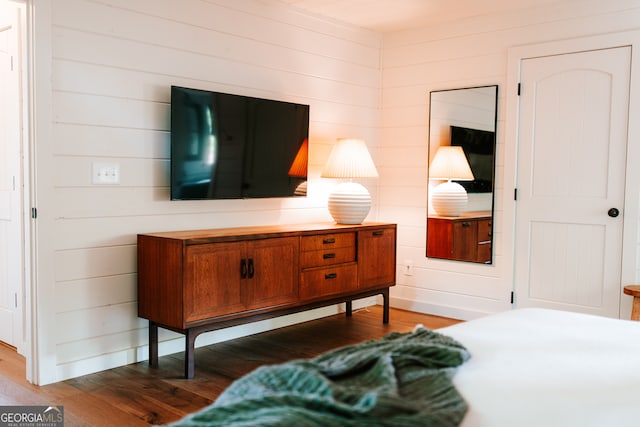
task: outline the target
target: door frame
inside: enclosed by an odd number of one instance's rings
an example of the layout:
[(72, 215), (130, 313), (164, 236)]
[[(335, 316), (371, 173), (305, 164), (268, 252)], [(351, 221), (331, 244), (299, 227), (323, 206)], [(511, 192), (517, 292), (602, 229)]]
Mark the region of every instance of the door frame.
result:
[[(631, 46), (631, 61), (629, 109), (627, 137), (627, 149), (625, 195), (623, 218), (623, 233), (621, 266), (620, 317), (626, 319), (630, 318), (632, 299), (621, 291), (624, 285), (637, 283), (640, 278), (640, 265), (636, 264), (639, 250), (638, 225), (640, 214), (640, 190), (631, 184), (640, 182), (640, 169), (629, 166), (640, 162), (640, 122), (631, 118), (640, 116), (640, 57), (633, 52), (640, 52), (640, 30), (601, 35), (576, 38), (530, 45), (517, 46), (509, 49), (507, 67), (506, 125), (505, 130), (506, 140), (513, 143), (506, 143), (504, 169), (506, 194), (510, 194), (510, 187), (515, 192), (518, 170), (517, 165), (519, 118), (519, 98), (517, 94), (522, 61), (531, 58), (626, 46)], [(514, 254), (510, 273), (512, 289), (515, 293), (515, 260), (518, 255), (515, 250), (516, 201), (511, 197), (505, 197), (504, 213), (506, 218), (510, 218), (513, 226), (505, 231), (506, 252)]]
[(24, 355), (26, 359), (26, 378), (29, 382), (37, 384), (39, 362), (36, 342), (37, 332), (37, 300), (36, 225), (35, 219), (31, 212), (35, 202), (35, 188), (36, 180), (34, 127), (35, 129), (35, 103), (33, 97), (33, 82), (35, 73), (34, 56), (34, 39), (33, 35), (34, 21), (34, 0), (13, 0), (19, 3), (22, 10), (22, 54), (21, 58), (22, 74), (21, 102), (22, 106), (23, 125), (22, 142), (23, 164), (22, 174), (23, 184), (23, 192), (22, 197), (24, 209), (23, 230), (23, 257), (24, 271), (23, 294), (23, 332), (25, 339)]
[(33, 0), (0, 0), (9, 8), (19, 12), (18, 27), (19, 50), (17, 61), (20, 67), (19, 114), (21, 120), (20, 145), (21, 159), (19, 171), (21, 208), (20, 218), (21, 236), (21, 288), (22, 300), (21, 325), (22, 339), (17, 346), (18, 353), (26, 357), (26, 379), (33, 384), (37, 370), (37, 359), (34, 344), (34, 333), (36, 329), (36, 313), (35, 296), (36, 292), (35, 271), (35, 222), (31, 215), (31, 208), (34, 204), (35, 167), (33, 154), (35, 147), (33, 135), (34, 123), (34, 104), (31, 91), (34, 72), (33, 55), (33, 38), (30, 34), (33, 24)]
[[(4, 237), (10, 239), (5, 243), (11, 248), (18, 248), (17, 252), (10, 250), (4, 257), (3, 264), (9, 267), (8, 281), (2, 291), (7, 297), (7, 306), (12, 305), (14, 291), (16, 299), (15, 307), (11, 308), (13, 312), (6, 315), (12, 318), (10, 322), (2, 327), (9, 329), (2, 331), (9, 336), (5, 343), (16, 348), (19, 354), (24, 354), (24, 317), (23, 313), (24, 305), (23, 300), (24, 286), (23, 235), (23, 194), (22, 187), (23, 177), (22, 150), (23, 146), (22, 135), (21, 93), (22, 69), (21, 65), (22, 52), (20, 48), (23, 35), (20, 9), (7, 0), (0, 0), (1, 5), (0, 12), (4, 17), (0, 24), (3, 28), (3, 34), (8, 42), (7, 51), (12, 63), (10, 77), (2, 84), (17, 90), (14, 92), (8, 89), (7, 94), (8, 103), (7, 108), (12, 111), (9, 115), (10, 119), (4, 123), (8, 126), (7, 133), (11, 139), (6, 141), (6, 149), (9, 154), (9, 174), (14, 176), (13, 191), (9, 189), (8, 181), (5, 191), (11, 194), (7, 196), (10, 203), (17, 194), (18, 200), (18, 206), (9, 207), (8, 218), (4, 218), (7, 225), (7, 233)], [(16, 125), (13, 114), (18, 121)], [(14, 236), (19, 240), (14, 242)], [(14, 216), (17, 208), (17, 217)]]

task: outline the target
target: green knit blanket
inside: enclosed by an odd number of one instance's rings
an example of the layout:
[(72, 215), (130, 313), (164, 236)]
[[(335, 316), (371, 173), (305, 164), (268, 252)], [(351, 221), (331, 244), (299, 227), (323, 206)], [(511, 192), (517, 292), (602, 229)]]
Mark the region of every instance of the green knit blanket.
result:
[(463, 346), (447, 336), (422, 328), (417, 328), (413, 333), (392, 333), (380, 339), (338, 349), (309, 360), (297, 360), (277, 365), (261, 367), (232, 383), (213, 404), (174, 423), (170, 426), (222, 426), (226, 427), (255, 426), (316, 426), (320, 427), (339, 426), (421, 426), (447, 427), (460, 425), (468, 407), (452, 384), (451, 378), (457, 367), (469, 359), (469, 354)]

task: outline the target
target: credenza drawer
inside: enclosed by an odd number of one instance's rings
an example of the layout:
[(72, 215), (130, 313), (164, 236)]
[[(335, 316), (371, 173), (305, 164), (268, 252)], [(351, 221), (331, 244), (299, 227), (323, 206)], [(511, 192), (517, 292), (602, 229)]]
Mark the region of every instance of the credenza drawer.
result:
[(310, 299), (344, 292), (357, 289), (357, 263), (349, 263), (328, 268), (322, 268), (306, 270), (301, 274), (300, 291), (300, 299)]
[(301, 252), (301, 256), (300, 261), (302, 269), (340, 264), (355, 261), (355, 246), (348, 246), (348, 247), (320, 250)]
[(350, 246), (355, 248), (355, 233), (351, 232), (347, 232), (343, 233), (332, 233), (309, 236), (303, 236), (301, 239), (301, 251), (310, 251), (331, 249)]

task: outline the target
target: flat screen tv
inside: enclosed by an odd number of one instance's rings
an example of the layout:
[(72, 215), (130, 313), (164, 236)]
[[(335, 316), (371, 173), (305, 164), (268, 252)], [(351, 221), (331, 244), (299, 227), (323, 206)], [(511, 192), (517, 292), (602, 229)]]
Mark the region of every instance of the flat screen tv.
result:
[(495, 138), (495, 132), (455, 126), (451, 126), (450, 144), (453, 146), (461, 146), (469, 163), (471, 169), (475, 179), (472, 181), (456, 181), (465, 188), (468, 193), (489, 193), (493, 191), (494, 166)]
[(307, 171), (307, 144), (309, 125), (309, 106), (300, 104), (175, 86), (171, 86), (171, 200), (235, 199), (304, 196)]

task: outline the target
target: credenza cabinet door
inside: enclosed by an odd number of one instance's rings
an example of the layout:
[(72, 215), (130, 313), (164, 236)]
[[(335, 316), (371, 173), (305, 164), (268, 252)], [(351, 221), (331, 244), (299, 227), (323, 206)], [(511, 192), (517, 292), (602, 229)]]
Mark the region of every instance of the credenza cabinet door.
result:
[(294, 237), (280, 238), (258, 240), (250, 243), (247, 255), (248, 271), (247, 285), (245, 289), (248, 291), (247, 300), (247, 309), (254, 309), (266, 307), (270, 307), (297, 302), (298, 298), (299, 252), (299, 238)]
[(191, 322), (246, 310), (246, 297), (243, 289), (245, 280), (242, 273), (241, 261), (245, 258), (246, 246), (245, 242), (233, 242), (231, 243), (217, 243), (187, 246), (185, 255), (184, 302), (184, 308), (185, 322)]
[(185, 267), (185, 322), (190, 322), (266, 307), (270, 307), (297, 302), (299, 251), (299, 239), (295, 237), (285, 237), (242, 242), (216, 243), (187, 246)]
[(360, 288), (367, 288), (372, 286), (389, 285), (395, 284), (396, 262), (396, 237), (394, 228), (379, 228), (381, 229), (363, 230), (358, 232), (358, 276)]

